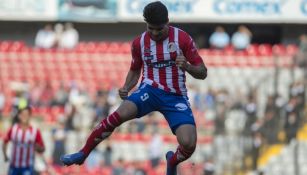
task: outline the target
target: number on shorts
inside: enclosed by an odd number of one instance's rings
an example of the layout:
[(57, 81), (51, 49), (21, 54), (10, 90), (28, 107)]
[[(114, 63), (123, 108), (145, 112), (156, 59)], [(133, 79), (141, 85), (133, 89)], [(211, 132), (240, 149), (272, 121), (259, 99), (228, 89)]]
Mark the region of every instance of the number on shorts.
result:
[(149, 97), (148, 93), (145, 93), (140, 97), (142, 101), (146, 101)]

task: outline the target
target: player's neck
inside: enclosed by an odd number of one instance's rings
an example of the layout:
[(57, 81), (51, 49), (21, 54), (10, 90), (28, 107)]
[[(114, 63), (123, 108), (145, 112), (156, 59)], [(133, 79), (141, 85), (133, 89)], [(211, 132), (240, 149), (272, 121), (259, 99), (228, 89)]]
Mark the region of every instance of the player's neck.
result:
[(30, 124), (28, 123), (20, 123), (20, 128), (23, 130), (25, 130), (30, 127)]

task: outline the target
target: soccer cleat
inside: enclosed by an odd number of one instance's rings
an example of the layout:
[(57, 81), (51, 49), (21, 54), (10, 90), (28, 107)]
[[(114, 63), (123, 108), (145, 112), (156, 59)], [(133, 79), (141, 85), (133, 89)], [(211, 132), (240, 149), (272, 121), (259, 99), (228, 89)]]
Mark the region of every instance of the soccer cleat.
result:
[(169, 162), (171, 158), (174, 154), (174, 153), (173, 151), (168, 151), (166, 154), (167, 168), (167, 170), (166, 175), (177, 175), (176, 166), (169, 165), (171, 164)]
[(85, 162), (86, 157), (83, 152), (76, 152), (78, 153), (69, 154), (61, 156), (60, 161), (61, 159), (61, 163), (62, 161), (64, 165), (69, 166), (75, 164), (79, 165), (83, 164), (84, 160)]

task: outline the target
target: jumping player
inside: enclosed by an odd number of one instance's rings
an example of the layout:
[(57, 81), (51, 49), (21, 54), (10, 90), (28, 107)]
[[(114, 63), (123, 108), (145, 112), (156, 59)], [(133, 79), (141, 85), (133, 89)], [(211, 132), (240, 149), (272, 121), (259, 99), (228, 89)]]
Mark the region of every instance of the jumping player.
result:
[[(205, 79), (207, 75), (207, 69), (198, 53), (192, 38), (185, 32), (175, 27), (169, 25), (168, 11), (165, 5), (159, 1), (155, 1), (145, 6), (143, 13), (144, 19), (147, 24), (147, 30), (135, 39), (132, 44), (132, 60), (130, 68), (123, 87), (119, 89), (119, 96), (124, 100), (116, 111), (101, 121), (88, 138), (85, 145), (79, 152), (62, 156), (61, 159), (64, 164), (68, 166), (74, 164), (82, 164), (91, 151), (103, 140), (111, 135), (114, 129), (123, 123), (132, 119), (141, 117), (153, 111), (158, 111), (162, 113), (167, 121), (174, 135), (176, 135), (179, 145), (175, 152), (170, 151), (166, 153), (167, 165), (167, 175), (175, 175), (177, 165), (191, 156), (196, 148), (197, 136), (194, 118), (188, 101), (186, 83), (185, 71), (197, 79)], [(142, 80), (137, 90), (128, 96), (129, 91), (137, 84), (141, 73), (142, 69)]]
[[(34, 175), (34, 162), (35, 152), (42, 153), (44, 152), (45, 148), (41, 134), (39, 129), (32, 127), (29, 122), (31, 115), (31, 107), (26, 107), (19, 110), (17, 116), (18, 121), (9, 129), (5, 138), (2, 149), (5, 161), (10, 161), (10, 163), (8, 175)], [(9, 160), (7, 153), (7, 147), (9, 142), (13, 143), (12, 144), (12, 152)]]

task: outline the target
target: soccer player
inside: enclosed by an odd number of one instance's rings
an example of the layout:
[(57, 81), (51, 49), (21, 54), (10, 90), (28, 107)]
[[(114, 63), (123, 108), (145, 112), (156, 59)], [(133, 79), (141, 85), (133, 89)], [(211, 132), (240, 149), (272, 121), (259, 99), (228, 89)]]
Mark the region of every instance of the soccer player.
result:
[[(31, 107), (26, 107), (19, 110), (17, 114), (18, 116), (18, 120), (8, 131), (4, 140), (2, 149), (5, 161), (10, 161), (10, 163), (8, 175), (34, 175), (34, 162), (35, 152), (42, 153), (44, 152), (45, 148), (41, 134), (39, 129), (32, 127), (29, 122), (31, 115)], [(13, 143), (12, 144), (12, 152), (9, 160), (7, 153), (7, 147), (9, 142)]]
[[(74, 164), (82, 164), (91, 151), (103, 140), (111, 135), (114, 129), (123, 123), (132, 119), (141, 117), (153, 111), (158, 111), (162, 113), (167, 121), (173, 134), (176, 135), (179, 145), (175, 152), (170, 151), (166, 153), (167, 165), (167, 175), (172, 175), (176, 174), (176, 166), (181, 162), (189, 158), (193, 153), (196, 147), (197, 136), (194, 118), (188, 101), (186, 83), (185, 71), (197, 79), (205, 79), (207, 75), (207, 69), (198, 53), (192, 38), (185, 32), (175, 27), (169, 25), (168, 11), (165, 5), (159, 1), (155, 1), (145, 6), (143, 13), (144, 19), (147, 24), (147, 30), (135, 39), (132, 44), (132, 60), (130, 68), (123, 87), (119, 89), (119, 96), (124, 100), (116, 111), (101, 121), (88, 138), (85, 145), (79, 152), (62, 156), (61, 161), (68, 166)], [(137, 90), (128, 96), (129, 91), (137, 84), (142, 71), (142, 80)]]

